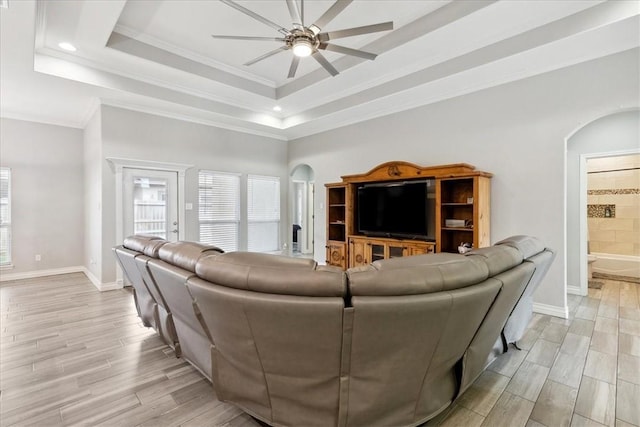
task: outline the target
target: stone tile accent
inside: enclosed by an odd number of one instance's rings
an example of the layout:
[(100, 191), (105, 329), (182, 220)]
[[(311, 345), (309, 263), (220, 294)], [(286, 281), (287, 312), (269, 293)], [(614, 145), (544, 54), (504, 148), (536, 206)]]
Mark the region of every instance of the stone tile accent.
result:
[(629, 194), (640, 194), (640, 188), (629, 188), (627, 189), (608, 189), (592, 190), (588, 190), (587, 195), (606, 195)]
[[(590, 218), (615, 218), (615, 211), (616, 205), (612, 204), (587, 204), (587, 216)], [(609, 216), (606, 215), (607, 209), (609, 210)]]

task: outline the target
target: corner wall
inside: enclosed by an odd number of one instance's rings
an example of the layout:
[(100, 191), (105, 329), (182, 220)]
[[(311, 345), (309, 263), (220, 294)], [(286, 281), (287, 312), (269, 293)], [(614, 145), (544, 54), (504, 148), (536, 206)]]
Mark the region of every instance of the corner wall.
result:
[(639, 49), (619, 54), (426, 106), (292, 141), (289, 150), (289, 167), (305, 162), (313, 168), (317, 187), (316, 198), (315, 256), (318, 261), (325, 261), (325, 194), (322, 184), (339, 181), (341, 175), (363, 173), (381, 163), (393, 160), (406, 160), (423, 166), (465, 162), (492, 173), (491, 241), (495, 242), (513, 234), (528, 234), (536, 236), (558, 252), (557, 258), (535, 296), (538, 310), (558, 315), (566, 313), (565, 274), (565, 139), (580, 123), (605, 111), (614, 111), (622, 106), (627, 108), (640, 105), (638, 78)]
[[(0, 165), (11, 168), (12, 222), (12, 269), (2, 270), (3, 280), (72, 271), (81, 271), (84, 264), (84, 239), (83, 235), (84, 207), (83, 137), (81, 130), (58, 126), (3, 118), (0, 121)], [(35, 254), (41, 255), (41, 261), (35, 261)]]
[(84, 132), (84, 151), (85, 213), (85, 225), (84, 232), (85, 248), (84, 265), (92, 282), (98, 286), (102, 284), (101, 280), (102, 274), (102, 245), (102, 202), (101, 197), (102, 179), (101, 114), (99, 108), (88, 122)]

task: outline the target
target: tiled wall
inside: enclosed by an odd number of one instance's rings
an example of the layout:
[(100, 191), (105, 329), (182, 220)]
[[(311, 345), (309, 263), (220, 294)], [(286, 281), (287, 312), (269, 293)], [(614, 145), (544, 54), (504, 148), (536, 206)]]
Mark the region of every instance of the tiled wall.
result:
[(640, 155), (630, 155), (628, 156), (599, 158), (588, 160), (588, 220), (590, 252), (640, 256)]

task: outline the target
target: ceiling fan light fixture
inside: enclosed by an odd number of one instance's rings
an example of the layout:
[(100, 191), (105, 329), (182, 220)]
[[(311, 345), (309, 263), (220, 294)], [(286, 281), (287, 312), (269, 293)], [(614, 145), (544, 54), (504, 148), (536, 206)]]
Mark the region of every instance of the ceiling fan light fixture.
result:
[(313, 52), (313, 47), (312, 43), (308, 40), (304, 38), (301, 38), (294, 41), (292, 49), (293, 50), (293, 54), (299, 57), (306, 57), (310, 56)]

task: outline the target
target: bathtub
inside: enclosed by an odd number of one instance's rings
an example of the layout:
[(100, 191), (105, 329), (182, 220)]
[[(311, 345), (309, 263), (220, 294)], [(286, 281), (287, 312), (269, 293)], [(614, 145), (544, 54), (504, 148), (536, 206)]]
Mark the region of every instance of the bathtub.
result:
[(605, 274), (638, 278), (640, 278), (640, 256), (616, 255), (617, 254), (596, 253), (592, 252), (591, 255), (595, 255), (597, 258), (592, 267), (594, 272)]

